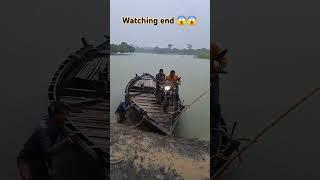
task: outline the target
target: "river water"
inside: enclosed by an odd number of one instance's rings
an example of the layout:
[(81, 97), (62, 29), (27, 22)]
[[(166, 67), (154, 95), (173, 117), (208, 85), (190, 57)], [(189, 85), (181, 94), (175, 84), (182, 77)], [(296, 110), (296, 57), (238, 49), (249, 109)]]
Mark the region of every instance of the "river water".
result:
[[(176, 74), (182, 77), (182, 84), (179, 88), (180, 99), (184, 101), (185, 106), (189, 104), (209, 88), (209, 70), (210, 72), (209, 61), (204, 59), (197, 59), (192, 56), (184, 55), (168, 55), (150, 54), (134, 53), (136, 54), (120, 55), (113, 55), (110, 57), (111, 63), (111, 73), (110, 71), (111, 87), (110, 94), (111, 98), (110, 102), (111, 116), (111, 120), (115, 120), (115, 116), (114, 113), (120, 101), (122, 101), (124, 97), (124, 91), (126, 86), (130, 79), (134, 77), (136, 72), (139, 76), (143, 73), (149, 73), (154, 75), (158, 72), (160, 68), (164, 69), (164, 73), (168, 73), (172, 69), (176, 70)], [(193, 138), (197, 138), (203, 140), (209, 140), (210, 136), (210, 94), (209, 92), (200, 99), (188, 109), (179, 121), (175, 134), (180, 137)]]
[[(222, 106), (226, 120), (233, 121), (238, 121), (238, 128), (236, 132), (239, 137), (251, 137), (269, 121), (277, 116), (280, 112), (284, 111), (301, 96), (305, 94), (313, 88), (319, 87), (320, 70), (319, 37), (320, 26), (317, 22), (320, 16), (318, 9), (320, 1), (273, 1), (267, 0), (261, 1), (247, 0), (243, 1), (231, 0), (229, 1), (215, 1), (214, 30), (216, 34), (214, 38), (225, 46), (229, 48), (230, 65), (228, 69), (229, 74), (222, 76)], [(304, 179), (320, 179), (319, 168), (320, 157), (319, 153), (320, 149), (319, 140), (320, 115), (319, 111), (320, 101), (320, 92), (302, 105), (267, 133), (242, 156), (243, 164), (239, 167), (230, 169), (224, 176), (223, 180), (243, 179), (254, 180), (287, 179), (293, 180)]]

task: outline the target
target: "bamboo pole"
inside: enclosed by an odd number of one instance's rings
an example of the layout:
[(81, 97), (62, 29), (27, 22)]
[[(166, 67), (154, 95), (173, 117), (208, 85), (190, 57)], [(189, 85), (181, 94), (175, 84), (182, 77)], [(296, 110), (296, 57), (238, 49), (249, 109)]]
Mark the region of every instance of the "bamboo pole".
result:
[(288, 110), (280, 114), (277, 118), (273, 120), (268, 124), (257, 132), (257, 134), (244, 146), (236, 153), (227, 160), (218, 170), (212, 177), (211, 179), (213, 179), (217, 178), (223, 173), (225, 169), (229, 167), (231, 163), (245, 151), (252, 145), (263, 135), (269, 130), (273, 127), (289, 114), (291, 112), (295, 109), (305, 101), (315, 94), (320, 90), (320, 88), (316, 88), (298, 100), (297, 102), (290, 106)]

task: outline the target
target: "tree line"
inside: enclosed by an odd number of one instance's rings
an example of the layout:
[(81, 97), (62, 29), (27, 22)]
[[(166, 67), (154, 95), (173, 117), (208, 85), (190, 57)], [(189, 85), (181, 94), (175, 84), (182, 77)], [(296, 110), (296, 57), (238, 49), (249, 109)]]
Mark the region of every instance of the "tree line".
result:
[(155, 48), (146, 48), (136, 47), (136, 51), (134, 52), (143, 53), (147, 53), (164, 54), (168, 54), (187, 55), (193, 55), (198, 58), (206, 59), (210, 59), (210, 50), (205, 48), (197, 49), (193, 49), (191, 44), (187, 44), (186, 48), (180, 49), (174, 48), (173, 49), (174, 45), (170, 43), (167, 48), (153, 47)]
[(114, 44), (110, 44), (110, 49), (111, 53), (131, 53), (135, 52), (135, 47), (132, 46), (127, 44), (128, 43), (122, 42), (118, 45)]
[(143, 53), (162, 54), (168, 54), (187, 55), (193, 55), (198, 58), (205, 59), (210, 59), (210, 50), (205, 48), (197, 49), (193, 49), (191, 44), (186, 44), (186, 48), (180, 49), (174, 48), (174, 45), (170, 43), (171, 44), (168, 44), (167, 48), (153, 47), (155, 48), (137, 47), (132, 46), (134, 45), (129, 45), (125, 42), (121, 42), (119, 45), (113, 44), (110, 45), (110, 50), (112, 54), (119, 53), (134, 53), (132, 52)]

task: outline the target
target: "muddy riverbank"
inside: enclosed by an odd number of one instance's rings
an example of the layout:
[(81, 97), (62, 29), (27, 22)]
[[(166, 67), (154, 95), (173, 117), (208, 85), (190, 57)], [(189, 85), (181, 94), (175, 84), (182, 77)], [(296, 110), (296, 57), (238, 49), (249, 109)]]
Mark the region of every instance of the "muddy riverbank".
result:
[(209, 179), (210, 159), (210, 150), (208, 141), (193, 140), (174, 137), (162, 136), (161, 135), (136, 129), (131, 126), (124, 125), (115, 123), (111, 123), (111, 147), (110, 145), (111, 163), (110, 167), (111, 173), (111, 179)]

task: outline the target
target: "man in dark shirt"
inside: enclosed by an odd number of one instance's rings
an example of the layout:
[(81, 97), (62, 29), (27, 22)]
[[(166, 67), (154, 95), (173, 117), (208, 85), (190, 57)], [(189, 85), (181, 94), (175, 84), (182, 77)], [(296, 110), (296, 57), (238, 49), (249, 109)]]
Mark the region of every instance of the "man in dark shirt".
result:
[(69, 136), (57, 143), (57, 138), (61, 137), (67, 113), (67, 109), (65, 105), (58, 102), (54, 102), (48, 107), (48, 111), (49, 117), (43, 119), (38, 127), (34, 131), (30, 138), (28, 139), (23, 148), (20, 152), (17, 159), (18, 167), (22, 180), (46, 180), (51, 178), (48, 171), (48, 166), (51, 167), (51, 157), (59, 152), (63, 144), (68, 143), (73, 143)]
[(156, 86), (156, 95), (158, 96), (160, 92), (160, 84), (164, 82), (166, 77), (164, 73), (163, 74), (163, 69), (160, 69), (158, 74), (156, 74), (156, 81), (157, 79)]
[(165, 80), (165, 74), (163, 73), (163, 69), (160, 69), (158, 74), (156, 74), (156, 80), (161, 83), (162, 82)]

